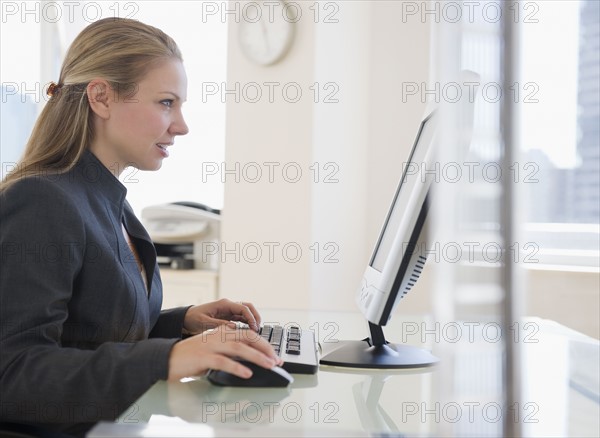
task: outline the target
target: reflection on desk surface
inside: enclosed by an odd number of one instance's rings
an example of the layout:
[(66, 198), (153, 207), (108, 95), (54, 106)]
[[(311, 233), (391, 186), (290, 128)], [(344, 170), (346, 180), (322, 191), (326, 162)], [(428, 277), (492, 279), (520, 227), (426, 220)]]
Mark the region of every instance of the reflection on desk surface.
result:
[[(203, 378), (191, 379), (177, 383), (159, 382), (121, 417), (120, 424), (152, 423), (159, 420), (162, 425), (166, 423), (165, 417), (177, 418), (181, 421), (206, 425), (219, 429), (232, 427), (239, 434), (248, 427), (264, 426), (290, 434), (292, 430), (300, 430), (319, 436), (323, 434), (343, 436), (366, 436), (368, 431), (377, 430), (403, 434), (408, 428), (407, 424), (420, 427), (419, 417), (403, 421), (397, 416), (399, 403), (414, 403), (416, 394), (423, 396), (431, 393), (431, 369), (424, 373), (408, 372), (347, 372), (323, 371), (315, 375), (295, 375), (295, 382), (287, 388), (254, 388), (216, 387)], [(103, 425), (103, 429), (94, 430), (94, 436), (101, 436), (100, 430), (109, 430), (108, 425)], [(418, 398), (417, 403), (424, 403), (425, 399)], [(272, 430), (268, 436), (277, 436)]]

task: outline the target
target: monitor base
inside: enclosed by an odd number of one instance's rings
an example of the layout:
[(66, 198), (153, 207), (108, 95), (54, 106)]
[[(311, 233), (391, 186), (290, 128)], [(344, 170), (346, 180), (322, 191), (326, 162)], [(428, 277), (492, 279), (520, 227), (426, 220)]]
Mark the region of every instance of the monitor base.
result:
[(389, 343), (384, 339), (381, 327), (369, 322), (372, 336), (361, 341), (342, 341), (342, 345), (321, 358), (320, 363), (326, 365), (354, 368), (389, 369), (414, 368), (432, 366), (439, 362), (438, 358), (425, 349), (407, 345)]

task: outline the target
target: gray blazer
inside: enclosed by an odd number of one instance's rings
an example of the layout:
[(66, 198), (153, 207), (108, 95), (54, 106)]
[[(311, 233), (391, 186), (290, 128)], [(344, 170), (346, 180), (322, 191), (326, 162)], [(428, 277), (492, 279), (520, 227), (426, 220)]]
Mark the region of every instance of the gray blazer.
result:
[[(80, 161), (67, 173), (24, 178), (0, 195), (0, 239), (1, 249), (0, 304), (1, 325), (0, 336), (0, 422), (37, 424), (64, 431), (78, 423), (90, 423), (114, 419), (158, 380), (167, 378), (169, 353), (174, 343), (181, 338), (185, 308), (161, 312), (162, 288), (154, 247), (147, 233), (125, 200), (126, 189), (91, 152), (86, 151)], [(145, 287), (136, 260), (123, 235), (121, 223), (125, 225), (145, 267), (150, 293)]]

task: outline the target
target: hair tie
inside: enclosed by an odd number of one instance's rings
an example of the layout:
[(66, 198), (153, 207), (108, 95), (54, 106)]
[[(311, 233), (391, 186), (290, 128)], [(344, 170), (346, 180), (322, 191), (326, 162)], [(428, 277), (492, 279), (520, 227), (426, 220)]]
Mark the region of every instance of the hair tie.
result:
[(47, 95), (51, 97), (55, 95), (58, 91), (59, 92), (62, 85), (57, 84), (53, 82), (51, 82), (47, 90)]

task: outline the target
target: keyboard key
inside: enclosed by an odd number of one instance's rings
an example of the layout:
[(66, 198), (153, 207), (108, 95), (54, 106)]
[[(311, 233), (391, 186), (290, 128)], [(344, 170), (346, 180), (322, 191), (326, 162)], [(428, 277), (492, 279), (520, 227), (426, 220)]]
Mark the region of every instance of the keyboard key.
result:
[(262, 337), (268, 341), (270, 340), (272, 332), (272, 326), (263, 326), (261, 329), (260, 333), (261, 337)]
[(284, 327), (280, 325), (268, 324), (262, 326), (259, 332), (261, 336), (271, 345), (276, 354), (284, 360), (283, 368), (291, 373), (310, 374), (316, 373), (318, 369), (318, 360), (316, 352), (316, 343), (313, 331), (302, 331), (299, 326), (293, 325)]

